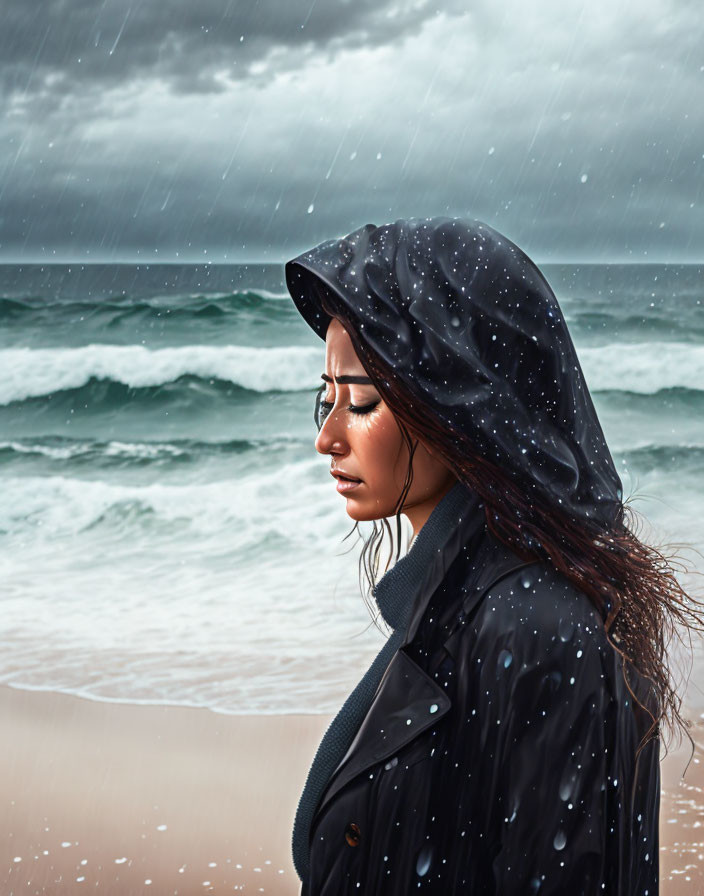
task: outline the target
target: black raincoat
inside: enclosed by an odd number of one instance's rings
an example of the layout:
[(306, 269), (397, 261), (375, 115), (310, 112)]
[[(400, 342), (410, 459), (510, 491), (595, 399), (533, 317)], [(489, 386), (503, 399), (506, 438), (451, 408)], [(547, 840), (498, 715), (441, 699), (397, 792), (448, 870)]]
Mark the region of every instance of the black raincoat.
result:
[[(310, 833), (310, 867), (301, 896), (433, 894), (542, 894), (652, 896), (658, 893), (659, 738), (652, 738), (636, 759), (634, 752), (652, 720), (633, 700), (622, 675), (622, 659), (608, 641), (603, 620), (587, 596), (545, 561), (522, 559), (490, 534), (478, 496), (467, 493), (469, 511), (438, 542), (433, 561), (418, 571), (407, 597), (413, 606), (405, 638), (388, 665), (366, 717), (318, 803)], [(425, 407), (451, 430), (471, 435), (475, 445), (533, 487), (536, 500), (552, 501), (578, 518), (608, 525), (617, 511), (622, 491), (557, 300), (535, 265), (510, 241), (480, 222), (436, 218), (403, 220), (381, 227), (366, 225), (344, 239), (326, 242), (286, 264), (287, 285), (300, 312), (324, 340), (328, 321), (311, 286), (316, 277), (330, 292), (363, 364), (368, 351), (386, 357)], [(639, 699), (656, 712), (655, 694), (631, 669), (628, 678)]]

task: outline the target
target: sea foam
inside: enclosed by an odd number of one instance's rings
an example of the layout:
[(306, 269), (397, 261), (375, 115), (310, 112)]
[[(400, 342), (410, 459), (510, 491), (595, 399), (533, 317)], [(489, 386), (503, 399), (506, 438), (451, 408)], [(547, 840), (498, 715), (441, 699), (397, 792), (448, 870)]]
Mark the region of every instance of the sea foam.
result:
[[(312, 388), (318, 383), (324, 362), (324, 348), (302, 346), (268, 347), (195, 345), (154, 349), (136, 345), (123, 346), (93, 344), (75, 348), (21, 348), (0, 350), (0, 368), (5, 372), (0, 384), (0, 404), (51, 394), (61, 390), (80, 388), (93, 378), (110, 380), (134, 388), (163, 385), (186, 375), (229, 381), (243, 388), (262, 393), (272, 391), (292, 392)], [(646, 394), (677, 387), (699, 391), (704, 390), (704, 346), (675, 342), (645, 342), (636, 344), (617, 344), (583, 348), (578, 353), (589, 389), (596, 392), (613, 390)]]
[(123, 346), (93, 344), (75, 348), (21, 348), (0, 350), (0, 367), (4, 372), (0, 385), (0, 405), (46, 395), (62, 390), (80, 388), (92, 378), (107, 379), (135, 388), (159, 385), (174, 381), (185, 374), (229, 381), (243, 388), (259, 392), (278, 391), (296, 391), (312, 387), (319, 381), (324, 361), (324, 349), (304, 346), (269, 347), (195, 345), (154, 349), (136, 345)]

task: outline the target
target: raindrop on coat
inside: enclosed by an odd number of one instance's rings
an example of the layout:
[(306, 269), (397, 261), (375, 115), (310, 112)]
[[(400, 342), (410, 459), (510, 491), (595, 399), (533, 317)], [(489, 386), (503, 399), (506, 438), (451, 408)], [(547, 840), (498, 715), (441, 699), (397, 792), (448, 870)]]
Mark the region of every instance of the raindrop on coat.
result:
[(502, 649), (499, 654), (497, 664), (499, 670), (503, 668), (508, 668), (512, 661), (512, 653), (506, 649)]
[(513, 800), (512, 811), (511, 816), (504, 820), (509, 824), (516, 820), (518, 810), (520, 803), (520, 798), (518, 795), (514, 795)]
[(392, 759), (387, 762), (384, 766), (385, 770), (389, 770), (394, 767), (398, 764), (398, 757), (393, 757)]
[(438, 703), (434, 703), (430, 706), (429, 710), (430, 714), (435, 713), (438, 711)]
[(561, 619), (558, 625), (558, 634), (562, 642), (567, 642), (572, 638), (574, 631), (574, 624), (571, 620)]
[(554, 839), (553, 843), (555, 850), (561, 850), (565, 847), (566, 843), (566, 837), (563, 831), (558, 831)]
[(577, 770), (569, 767), (563, 773), (559, 786), (559, 795), (562, 800), (566, 801), (572, 797), (574, 792), (575, 786), (577, 782)]
[(541, 887), (541, 880), (538, 878), (533, 878), (530, 883), (530, 894), (534, 894), (538, 893)]
[(422, 846), (417, 856), (416, 867), (416, 873), (420, 876), (424, 876), (429, 870), (432, 862), (433, 854), (433, 845), (429, 843)]
[(527, 573), (523, 573), (521, 576), (521, 583), (523, 587), (527, 589), (531, 587), (533, 583), (531, 576)]

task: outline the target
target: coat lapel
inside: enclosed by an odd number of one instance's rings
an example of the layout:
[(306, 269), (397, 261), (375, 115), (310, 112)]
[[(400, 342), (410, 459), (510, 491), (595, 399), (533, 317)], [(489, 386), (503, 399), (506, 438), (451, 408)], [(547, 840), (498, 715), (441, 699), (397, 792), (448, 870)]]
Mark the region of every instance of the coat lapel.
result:
[[(347, 783), (377, 763), (392, 756), (444, 716), (452, 706), (446, 691), (429, 676), (404, 650), (413, 638), (433, 593), (441, 582), (450, 564), (460, 549), (475, 522), (464, 519), (429, 568), (412, 614), (404, 642), (393, 656), (383, 676), (371, 705), (347, 752), (333, 774), (314, 815), (311, 832), (315, 824), (315, 818)], [(468, 616), (492, 584), (514, 570), (538, 561), (524, 561), (486, 532), (478, 544), (469, 578), (474, 582), (462, 604), (462, 611)], [(443, 646), (451, 655), (462, 627), (458, 626), (448, 637)]]
[(315, 814), (321, 811), (327, 804), (348, 782), (371, 766), (393, 755), (441, 718), (450, 708), (451, 702), (445, 691), (424, 672), (400, 647), (392, 658), (383, 676), (372, 704), (346, 754), (333, 776)]

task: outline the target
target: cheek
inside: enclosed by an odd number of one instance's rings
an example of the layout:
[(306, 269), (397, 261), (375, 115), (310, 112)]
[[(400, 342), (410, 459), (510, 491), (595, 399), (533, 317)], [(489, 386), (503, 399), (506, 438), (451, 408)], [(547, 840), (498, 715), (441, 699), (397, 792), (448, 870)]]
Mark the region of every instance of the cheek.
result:
[(388, 473), (388, 468), (396, 465), (403, 454), (407, 457), (407, 452), (403, 438), (393, 415), (387, 409), (381, 411), (377, 414), (373, 414), (360, 433), (358, 448), (359, 454), (365, 461), (381, 471)]

